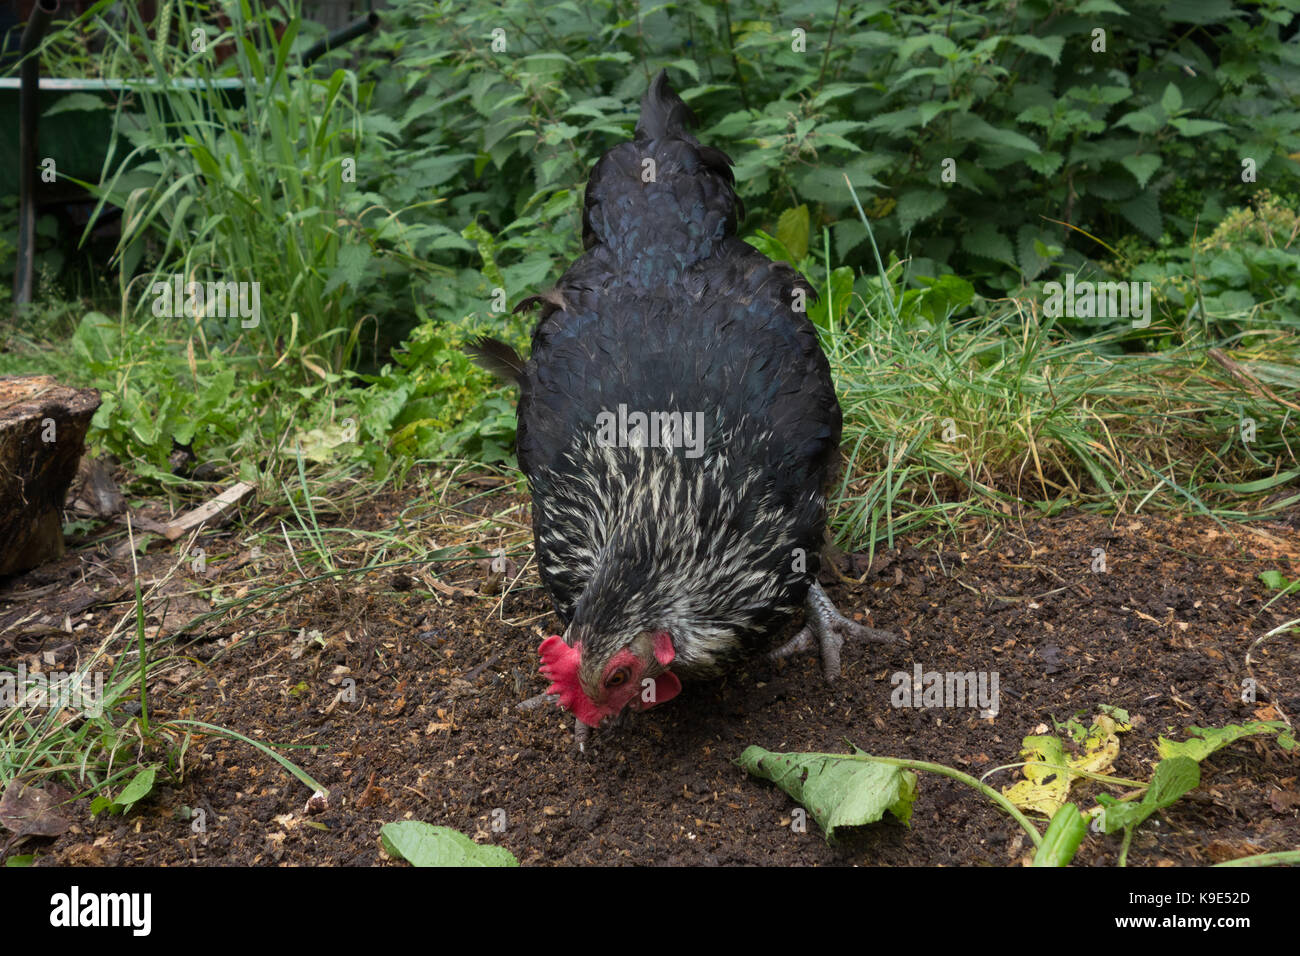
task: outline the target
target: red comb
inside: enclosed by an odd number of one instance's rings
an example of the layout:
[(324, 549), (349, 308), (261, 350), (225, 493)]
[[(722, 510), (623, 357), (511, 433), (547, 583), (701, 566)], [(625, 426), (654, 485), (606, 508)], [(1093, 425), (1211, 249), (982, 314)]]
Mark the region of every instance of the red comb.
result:
[(539, 671), (552, 682), (546, 693), (559, 695), (559, 705), (571, 711), (579, 720), (591, 727), (597, 727), (608, 711), (598, 707), (582, 690), (578, 676), (578, 671), (581, 659), (581, 643), (569, 647), (560, 636), (552, 635), (544, 640), (538, 649), (542, 662)]

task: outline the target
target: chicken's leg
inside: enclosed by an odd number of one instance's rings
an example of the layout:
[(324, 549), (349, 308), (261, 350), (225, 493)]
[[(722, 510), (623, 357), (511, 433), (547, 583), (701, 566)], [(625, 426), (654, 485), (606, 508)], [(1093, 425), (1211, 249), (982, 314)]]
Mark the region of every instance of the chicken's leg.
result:
[(806, 624), (791, 640), (770, 652), (769, 658), (778, 659), (813, 648), (815, 639), (820, 650), (824, 675), (827, 681), (834, 681), (841, 674), (841, 650), (846, 638), (882, 643), (895, 643), (898, 639), (895, 633), (864, 626), (840, 614), (815, 579), (808, 592), (806, 603)]
[[(516, 704), (517, 709), (523, 711), (534, 710), (546, 704), (556, 703), (560, 695), (543, 693)], [(585, 753), (586, 744), (589, 738), (590, 728), (580, 720), (575, 719), (574, 736), (574, 741), (579, 752)]]
[(517, 710), (527, 711), (536, 709), (547, 703), (555, 703), (559, 698), (558, 694), (542, 693), (523, 701), (516, 705)]

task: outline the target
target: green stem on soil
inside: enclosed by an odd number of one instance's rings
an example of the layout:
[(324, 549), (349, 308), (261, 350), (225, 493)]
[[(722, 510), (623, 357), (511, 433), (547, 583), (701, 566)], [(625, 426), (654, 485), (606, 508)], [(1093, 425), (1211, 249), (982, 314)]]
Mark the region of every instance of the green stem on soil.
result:
[(1097, 781), (1138, 788), (1145, 790), (1150, 787), (1150, 781), (1140, 781), (1079, 769), (1074, 767), (1049, 764), (1037, 761), (1027, 761), (1003, 765), (991, 769), (982, 776), (986, 777), (1001, 770), (1016, 769), (1031, 765)]
[(1291, 850), (1266, 853), (1231, 860), (1215, 864), (1216, 867), (1248, 867), (1282, 865), (1300, 865), (1300, 850)]
[(948, 777), (976, 789), (1015, 819), (1030, 836), (1036, 847), (1041, 846), (1043, 838), (1034, 824), (1003, 795), (972, 776), (944, 765), (911, 759), (880, 757), (863, 754), (844, 755), (824, 754), (819, 756), (835, 757), (883, 763), (908, 769), (926, 771)]
[(1127, 826), (1124, 835), (1118, 858), (1118, 867), (1125, 867), (1127, 862), (1127, 856), (1136, 827), (1134, 826)]

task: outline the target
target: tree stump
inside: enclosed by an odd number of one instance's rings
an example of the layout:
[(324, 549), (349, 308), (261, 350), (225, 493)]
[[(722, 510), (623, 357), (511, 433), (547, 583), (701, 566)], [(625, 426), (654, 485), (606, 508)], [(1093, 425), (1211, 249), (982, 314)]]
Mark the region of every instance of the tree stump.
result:
[(27, 571), (46, 561), (61, 557), (64, 553), (61, 512), (68, 489), (77, 471), (89, 423), (101, 400), (95, 389), (79, 390), (63, 386), (50, 376), (0, 377), (0, 576)]

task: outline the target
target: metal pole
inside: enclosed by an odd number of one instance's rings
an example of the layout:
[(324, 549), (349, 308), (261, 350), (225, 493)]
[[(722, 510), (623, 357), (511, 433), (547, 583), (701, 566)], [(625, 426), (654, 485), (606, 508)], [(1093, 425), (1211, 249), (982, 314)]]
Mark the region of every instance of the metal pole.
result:
[(306, 67), (330, 50), (346, 43), (376, 28), (380, 20), (380, 16), (372, 11), (368, 15), (337, 31), (315, 44), (302, 55), (301, 64)]
[(39, 59), (34, 52), (39, 45), (60, 5), (58, 0), (38, 0), (25, 27), (21, 41), (19, 146), (20, 184), (19, 223), (17, 241), (17, 263), (14, 279), (14, 309), (32, 301), (37, 170), (37, 128), (39, 112)]

